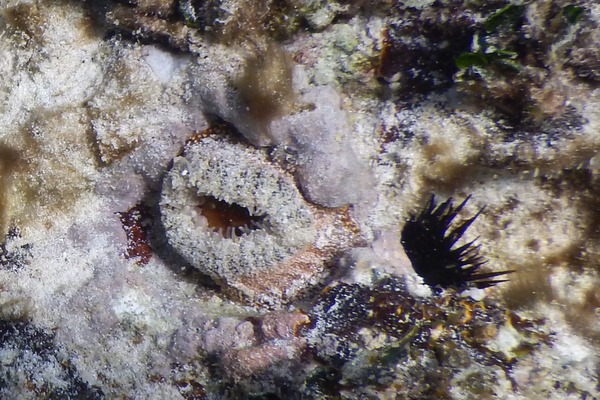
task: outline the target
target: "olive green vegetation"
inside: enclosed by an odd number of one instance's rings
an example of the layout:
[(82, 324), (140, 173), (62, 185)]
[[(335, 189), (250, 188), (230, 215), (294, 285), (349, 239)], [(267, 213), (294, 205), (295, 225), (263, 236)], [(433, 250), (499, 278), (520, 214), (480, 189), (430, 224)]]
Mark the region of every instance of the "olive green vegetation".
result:
[(465, 69), (473, 67), (499, 66), (518, 71), (522, 68), (516, 61), (518, 55), (517, 52), (509, 49), (497, 49), (496, 45), (491, 45), (489, 42), (490, 36), (502, 30), (520, 30), (525, 10), (525, 6), (517, 6), (511, 4), (495, 12), (488, 17), (483, 24), (483, 31), (478, 34), (475, 41), (479, 50), (472, 52), (465, 52), (459, 55), (455, 60), (456, 66), (460, 69)]
[[(462, 52), (455, 60), (456, 66), (462, 70), (469, 68), (476, 67), (498, 66), (507, 68), (519, 72), (523, 67), (517, 60), (519, 55), (517, 51), (508, 48), (502, 49), (498, 49), (496, 44), (490, 44), (490, 40), (492, 36), (502, 30), (510, 30), (517, 32), (522, 28), (524, 15), (526, 10), (526, 6), (510, 4), (491, 14), (483, 23), (483, 31), (478, 33), (474, 40), (479, 48), (479, 50), (472, 52)], [(562, 14), (568, 24), (574, 24), (578, 22), (586, 10), (581, 7), (573, 5), (568, 5), (562, 8)]]
[(584, 13), (585, 9), (581, 7), (573, 5), (568, 5), (563, 8), (563, 15), (569, 24), (575, 24), (581, 17)]
[(454, 59), (456, 70), (452, 79), (459, 91), (485, 101), (510, 121), (510, 125), (523, 123), (538, 127), (554, 118), (558, 120), (566, 111), (553, 106), (546, 100), (569, 95), (565, 92), (557, 92), (555, 87), (565, 87), (561, 82), (568, 68), (583, 82), (592, 82), (597, 80), (595, 57), (596, 45), (586, 38), (585, 32), (593, 28), (593, 22), (587, 17), (585, 8), (571, 4), (564, 6), (555, 1), (520, 4), (510, 4), (491, 12), (481, 23), (473, 22), (470, 51), (458, 52)]

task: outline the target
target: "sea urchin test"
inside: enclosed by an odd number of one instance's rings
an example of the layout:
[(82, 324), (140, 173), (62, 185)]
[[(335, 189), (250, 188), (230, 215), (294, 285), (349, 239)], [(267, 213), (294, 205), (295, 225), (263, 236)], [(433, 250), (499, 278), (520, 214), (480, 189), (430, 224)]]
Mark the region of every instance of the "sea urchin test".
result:
[(186, 146), (182, 155), (175, 158), (171, 169), (164, 178), (160, 208), (169, 242), (185, 259), (202, 272), (212, 277), (227, 293), (249, 304), (264, 304), (274, 306), (287, 303), (310, 288), (323, 283), (330, 273), (330, 265), (344, 251), (363, 242), (359, 228), (350, 216), (348, 208), (326, 209), (308, 203), (297, 189), (292, 176), (268, 160), (263, 151), (220, 135), (211, 135), (198, 140), (192, 141)]

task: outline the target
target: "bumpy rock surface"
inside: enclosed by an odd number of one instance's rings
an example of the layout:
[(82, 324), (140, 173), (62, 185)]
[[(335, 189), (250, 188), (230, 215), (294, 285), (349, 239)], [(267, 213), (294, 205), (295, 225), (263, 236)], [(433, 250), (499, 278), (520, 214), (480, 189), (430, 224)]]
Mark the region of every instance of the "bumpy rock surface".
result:
[[(598, 386), (600, 281), (599, 200), (600, 99), (598, 65), (600, 6), (591, 0), (490, 1), (158, 0), (117, 1), (9, 0), (0, 2), (0, 317), (0, 382), (2, 398), (313, 399), (445, 398), (600, 399)], [(406, 221), (423, 209), (433, 193), (439, 199), (470, 199), (453, 221), (455, 228), (483, 209), (454, 248), (478, 238), (475, 263), (485, 260), (478, 274), (514, 270), (508, 281), (484, 290), (453, 291), (427, 287), (415, 272), (399, 241)], [(193, 143), (194, 135), (225, 124), (234, 128)], [(435, 247), (434, 235), (419, 235), (429, 239), (410, 244), (424, 252)]]

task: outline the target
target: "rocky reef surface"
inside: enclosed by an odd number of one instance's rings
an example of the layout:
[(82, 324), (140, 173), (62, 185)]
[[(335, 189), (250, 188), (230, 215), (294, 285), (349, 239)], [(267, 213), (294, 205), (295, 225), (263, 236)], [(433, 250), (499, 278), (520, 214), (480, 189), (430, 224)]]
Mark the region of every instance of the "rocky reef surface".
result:
[[(600, 399), (600, 6), (593, 1), (319, 0), (9, 0), (0, 2), (0, 398), (43, 399)], [(436, 236), (402, 237), (406, 221), (417, 224), (432, 195), (461, 204), (448, 239), (456, 251), (440, 252)], [(477, 266), (482, 275), (513, 271), (498, 285), (436, 285), (421, 272), (428, 268), (461, 268), (447, 254)], [(415, 261), (445, 257), (414, 269), (406, 253)]]

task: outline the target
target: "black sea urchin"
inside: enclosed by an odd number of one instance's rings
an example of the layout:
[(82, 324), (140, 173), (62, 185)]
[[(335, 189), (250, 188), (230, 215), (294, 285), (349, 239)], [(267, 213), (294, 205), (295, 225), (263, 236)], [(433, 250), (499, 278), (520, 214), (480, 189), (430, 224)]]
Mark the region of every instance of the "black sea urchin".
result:
[(505, 271), (486, 273), (477, 272), (486, 261), (478, 254), (479, 246), (474, 245), (475, 240), (469, 242), (458, 247), (453, 247), (483, 210), (483, 208), (472, 217), (451, 228), (452, 221), (462, 209), (471, 196), (454, 208), (451, 197), (437, 207), (434, 194), (427, 205), (418, 216), (411, 216), (402, 229), (401, 242), (408, 257), (416, 273), (421, 276), (426, 284), (433, 287), (447, 288), (451, 287), (462, 288), (469, 286), (485, 288), (507, 280), (494, 280), (495, 277), (506, 275), (512, 271)]

